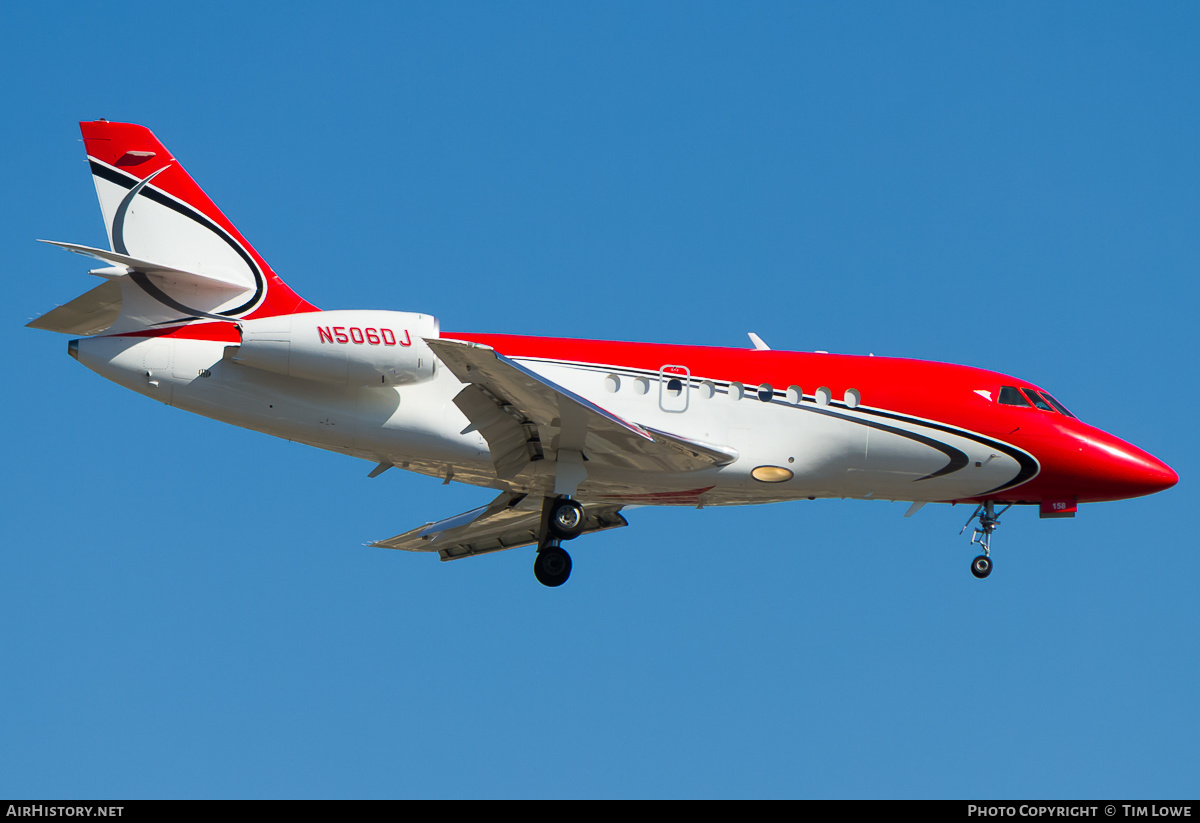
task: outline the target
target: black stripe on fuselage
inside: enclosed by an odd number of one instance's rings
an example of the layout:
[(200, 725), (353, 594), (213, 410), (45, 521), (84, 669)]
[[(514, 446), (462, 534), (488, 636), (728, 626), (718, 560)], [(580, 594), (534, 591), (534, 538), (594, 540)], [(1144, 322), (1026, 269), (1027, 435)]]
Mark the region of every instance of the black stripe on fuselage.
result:
[(1027, 452), (1004, 442), (942, 424), (875, 408), (862, 408), (862, 412), (910, 423), (949, 433), (967, 437), (979, 443), (999, 450), (1016, 460), (1020, 468), (1015, 478), (978, 496), (985, 496), (1020, 485), (1032, 479), (1039, 473), (1040, 467), (1036, 459)]
[[(1012, 445), (963, 429), (912, 416), (871, 407), (858, 406), (852, 410), (857, 413), (877, 416), (962, 437), (1001, 451), (1016, 461), (1019, 467), (1017, 475), (1011, 480), (976, 496), (982, 497), (1015, 487), (1029, 481), (1039, 473), (1041, 467), (1032, 455)], [(913, 481), (917, 482), (954, 473), (966, 467), (971, 462), (967, 455), (955, 447), (924, 435), (843, 413), (831, 408), (804, 404), (796, 405), (786, 401), (786, 391), (773, 390), (771, 402), (793, 409), (835, 417), (851, 423), (881, 430), (918, 442), (942, 452), (950, 461), (942, 469)], [(640, 377), (659, 377), (660, 371), (621, 366), (582, 363), (541, 358), (515, 357), (513, 359), (539, 362), (590, 371)], [(727, 394), (730, 384), (737, 381), (724, 381), (687, 375), (690, 389), (709, 381), (719, 393)], [(801, 401), (811, 397), (815, 404), (815, 395), (802, 395)], [(835, 402), (835, 406), (850, 408)], [(678, 379), (682, 375), (669, 375)]]
[[(249, 300), (236, 308), (216, 313), (222, 317), (234, 317), (249, 311), (261, 300), (265, 290), (265, 281), (261, 269), (247, 251), (222, 228), (201, 212), (153, 187), (148, 185), (139, 192), (139, 196), (147, 198), (207, 228), (223, 240), (246, 262), (255, 280), (255, 291)], [(126, 189), (133, 189), (141, 180), (104, 164), (90, 157), (89, 164), (93, 175)], [(187, 307), (168, 297), (160, 289), (147, 290), (145, 283), (149, 282), (142, 278), (144, 282), (134, 281), (153, 298), (176, 311), (198, 317), (209, 317), (214, 316), (207, 312)]]

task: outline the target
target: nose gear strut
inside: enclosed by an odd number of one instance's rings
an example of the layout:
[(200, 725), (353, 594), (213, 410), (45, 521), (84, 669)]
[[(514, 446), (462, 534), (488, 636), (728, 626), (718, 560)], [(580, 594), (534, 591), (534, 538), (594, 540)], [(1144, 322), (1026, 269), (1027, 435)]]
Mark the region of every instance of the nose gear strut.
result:
[(974, 520), (978, 519), (978, 525), (973, 531), (971, 541), (972, 545), (978, 544), (984, 552), (972, 560), (971, 571), (977, 579), (983, 579), (989, 576), (992, 570), (992, 562), (990, 558), (990, 542), (991, 536), (999, 524), (999, 517), (1010, 508), (1012, 504), (1005, 505), (997, 514), (994, 508), (994, 501), (989, 500), (979, 505), (960, 531), (960, 536)]

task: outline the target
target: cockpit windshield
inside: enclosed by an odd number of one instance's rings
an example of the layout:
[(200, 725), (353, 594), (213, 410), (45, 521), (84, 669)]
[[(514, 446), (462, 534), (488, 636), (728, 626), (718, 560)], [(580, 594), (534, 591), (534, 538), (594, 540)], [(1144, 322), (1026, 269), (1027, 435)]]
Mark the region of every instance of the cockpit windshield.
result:
[(1023, 393), (1030, 399), (1034, 406), (1044, 411), (1056, 411), (1036, 390), (1026, 386)]
[(1073, 414), (1047, 392), (1028, 387), (1019, 388), (1011, 386), (1002, 386), (999, 394), (998, 402), (1003, 405), (1027, 407), (1035, 407), (1041, 410), (1052, 413), (1056, 412), (1075, 419)]
[(1012, 406), (1030, 406), (1030, 402), (1023, 396), (1017, 388), (1009, 386), (1003, 386), (1000, 391), (999, 398), (999, 403)]
[(1051, 395), (1043, 390), (1041, 394), (1057, 411), (1066, 416), (1073, 418), (1077, 417)]

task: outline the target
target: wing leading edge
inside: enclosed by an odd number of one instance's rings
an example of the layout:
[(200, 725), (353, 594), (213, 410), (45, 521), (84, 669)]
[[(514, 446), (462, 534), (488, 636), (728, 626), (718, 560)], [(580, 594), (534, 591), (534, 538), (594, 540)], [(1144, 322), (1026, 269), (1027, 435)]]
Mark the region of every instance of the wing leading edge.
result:
[(705, 443), (629, 422), (515, 362), (485, 345), (447, 339), (431, 339), (427, 342), (442, 362), (467, 386), (456, 397), (454, 402), (488, 443), (499, 478), (511, 479), (529, 464), (544, 459), (561, 459), (560, 451), (579, 452), (589, 465), (653, 472), (690, 472), (727, 466), (739, 456), (734, 449)]

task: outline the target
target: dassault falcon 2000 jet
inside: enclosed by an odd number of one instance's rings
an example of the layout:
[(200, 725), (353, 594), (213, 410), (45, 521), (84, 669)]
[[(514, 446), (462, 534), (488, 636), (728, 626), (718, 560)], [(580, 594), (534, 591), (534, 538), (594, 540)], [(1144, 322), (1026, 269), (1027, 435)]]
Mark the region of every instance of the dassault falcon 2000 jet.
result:
[(549, 587), (563, 584), (572, 570), (563, 543), (586, 533), (626, 526), (622, 508), (646, 505), (717, 506), (822, 498), (912, 500), (909, 514), (928, 502), (972, 504), (974, 576), (989, 576), (991, 537), (1001, 514), (1012, 505), (1037, 505), (1043, 517), (1073, 517), (1079, 504), (1148, 495), (1176, 484), (1178, 475), (1153, 456), (1076, 418), (1052, 394), (1026, 380), (978, 368), (898, 358), (773, 351), (752, 334), (753, 348), (740, 349), (446, 332), (427, 314), (376, 310), (321, 311), (286, 286), (152, 133), (142, 126), (100, 120), (80, 125), (109, 240), (108, 250), (57, 241), (53, 244), (99, 261), (100, 285), (28, 325), (73, 335), (68, 352), (92, 371), (148, 397), (214, 419), (371, 461), (371, 478), (393, 467), (494, 489), (498, 495), (487, 505), (371, 544), (378, 547), (437, 553), (445, 561), (534, 544), (536, 578)]

